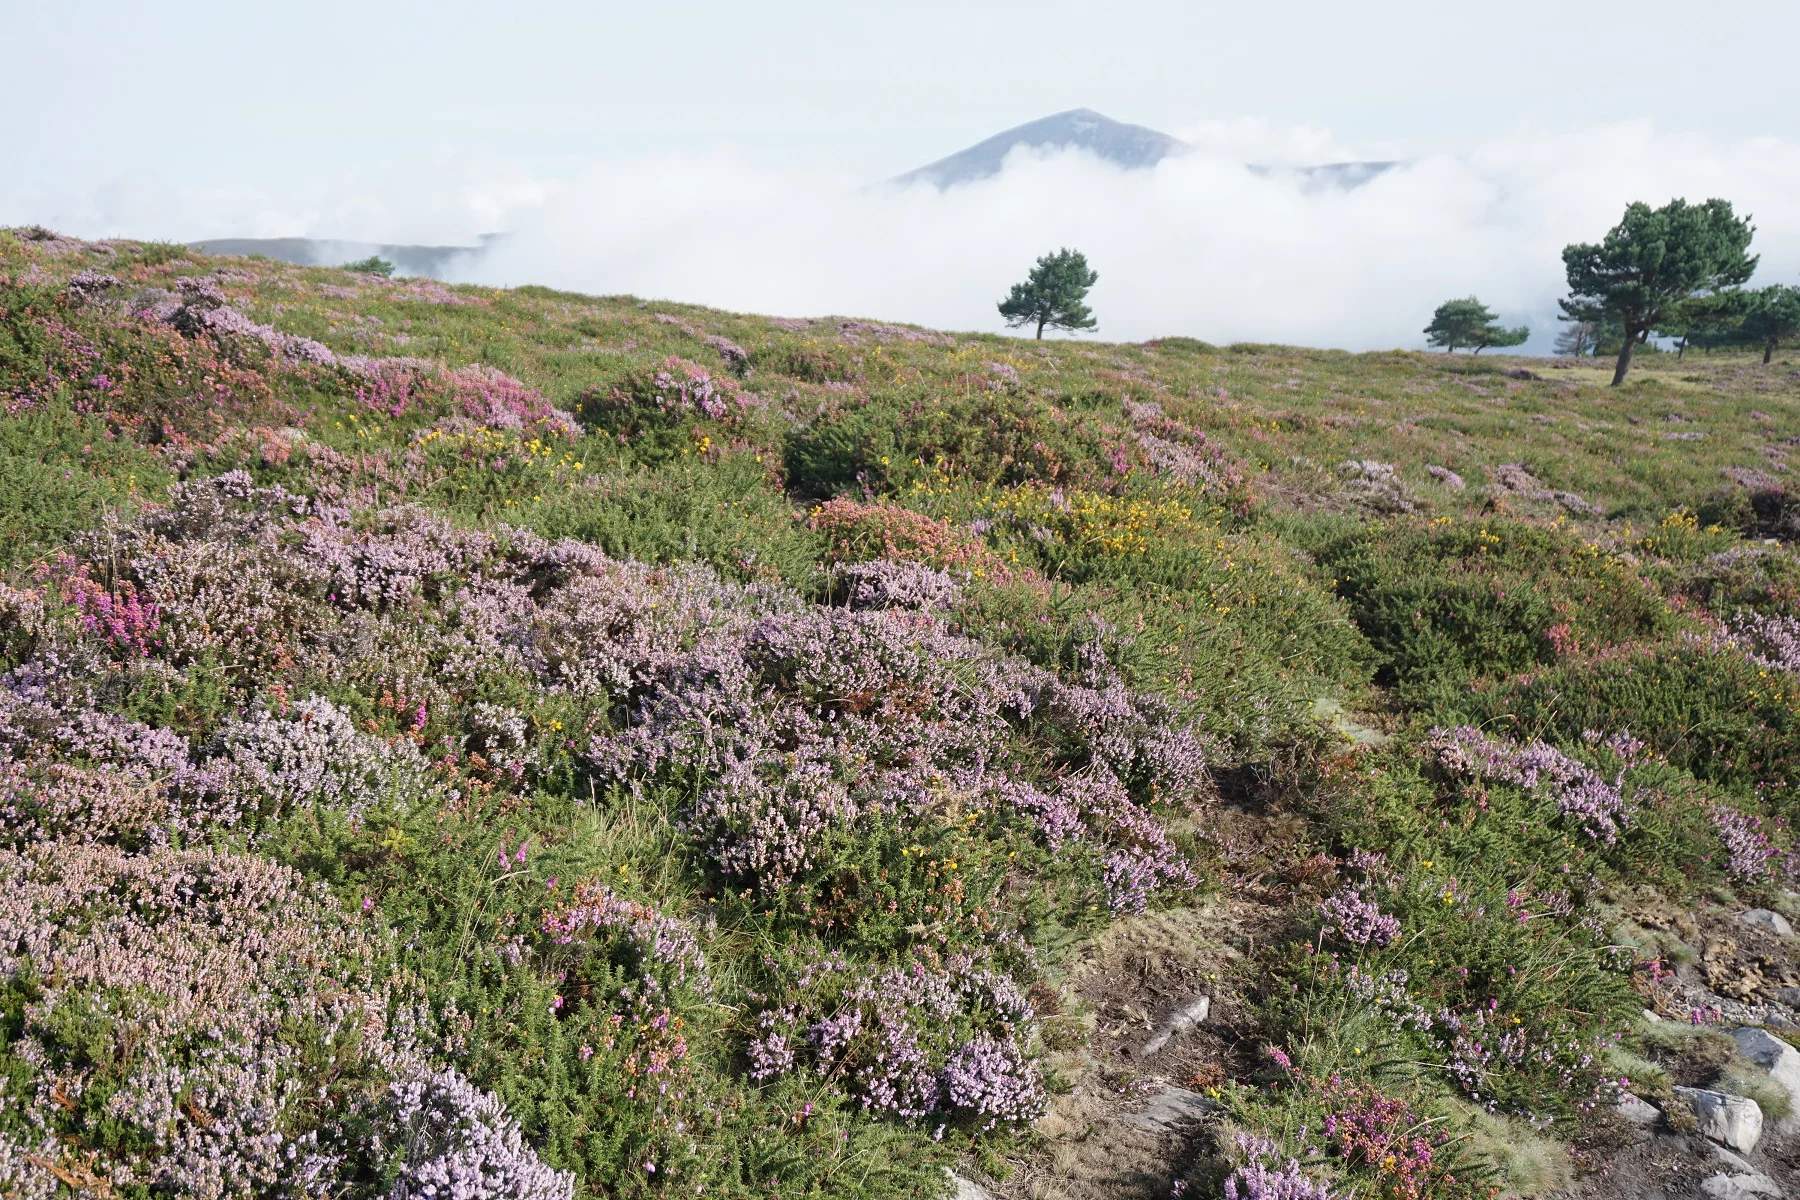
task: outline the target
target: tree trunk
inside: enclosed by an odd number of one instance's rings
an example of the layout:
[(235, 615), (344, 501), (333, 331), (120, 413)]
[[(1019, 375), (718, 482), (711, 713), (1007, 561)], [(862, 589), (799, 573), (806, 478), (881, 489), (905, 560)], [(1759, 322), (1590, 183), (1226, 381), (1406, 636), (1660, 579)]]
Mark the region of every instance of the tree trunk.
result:
[(1037, 327), (1036, 337), (1038, 341), (1042, 339), (1043, 331), (1048, 318), (1046, 317), (1040, 317)]
[(1771, 363), (1773, 349), (1776, 347), (1776, 341), (1770, 338), (1765, 345), (1765, 354), (1762, 361), (1765, 366)]
[(1678, 362), (1684, 358), (1685, 350), (1688, 338), (1685, 334), (1678, 345)]
[(1634, 347), (1637, 341), (1638, 332), (1627, 325), (1625, 332), (1624, 343), (1617, 361), (1612, 386), (1619, 386), (1625, 379), (1629, 368)]

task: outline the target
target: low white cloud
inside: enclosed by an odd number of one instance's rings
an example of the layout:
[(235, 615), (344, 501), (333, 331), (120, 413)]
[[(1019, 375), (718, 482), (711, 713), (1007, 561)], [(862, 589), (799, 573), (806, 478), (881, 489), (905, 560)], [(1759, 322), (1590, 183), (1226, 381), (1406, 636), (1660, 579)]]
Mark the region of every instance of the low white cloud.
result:
[(1800, 277), (1800, 144), (1766, 139), (1729, 143), (1659, 132), (1647, 123), (1556, 133), (1520, 133), (1461, 154), (1420, 157), (1349, 191), (1313, 186), (1290, 174), (1259, 175), (1241, 164), (1336, 157), (1327, 132), (1244, 123), (1188, 132), (1201, 148), (1147, 170), (1123, 171), (1080, 153), (1016, 153), (996, 178), (950, 189), (874, 187), (829, 174), (769, 170), (732, 155), (601, 163), (529, 211), (518, 211), (512, 236), (466, 269), (469, 278), (498, 283), (539, 282), (583, 291), (642, 295), (783, 315), (853, 314), (958, 329), (1000, 329), (994, 304), (1040, 254), (1067, 245), (1083, 250), (1101, 277), (1091, 296), (1102, 337), (1128, 340), (1180, 333), (1216, 342), (1256, 340), (1359, 349), (1418, 345), (1433, 308), (1444, 299), (1476, 293), (1510, 323), (1531, 323), (1534, 349), (1548, 348), (1563, 287), (1562, 246), (1574, 240), (1599, 240), (1631, 200), (1724, 197), (1756, 217), (1762, 281)]
[(550, 180), (498, 162), (443, 158), (355, 176), (307, 177), (257, 190), (140, 179), (35, 196), (0, 186), (0, 221), (39, 220), (74, 233), (146, 236), (314, 236), (356, 241), (462, 243), (501, 229), (509, 236), (458, 268), (471, 281), (624, 293), (779, 315), (853, 315), (956, 329), (1003, 329), (994, 304), (1040, 255), (1066, 245), (1083, 250), (1101, 277), (1090, 298), (1104, 339), (1182, 334), (1217, 342), (1252, 340), (1360, 349), (1418, 345), (1433, 308), (1444, 299), (1477, 294), (1509, 323), (1533, 326), (1531, 349), (1546, 350), (1555, 331), (1564, 244), (1601, 237), (1631, 200), (1724, 197), (1757, 219), (1758, 282), (1800, 280), (1800, 143), (1769, 138), (1734, 141), (1664, 132), (1645, 122), (1579, 130), (1523, 131), (1458, 153), (1414, 157), (1353, 191), (1318, 187), (1291, 173), (1262, 174), (1243, 166), (1405, 156), (1390, 147), (1342, 147), (1324, 129), (1239, 119), (1180, 130), (1197, 148), (1149, 170), (1123, 171), (1081, 153), (1015, 154), (999, 177), (950, 189), (877, 187), (841, 173), (767, 167), (736, 153), (605, 159), (576, 176)]

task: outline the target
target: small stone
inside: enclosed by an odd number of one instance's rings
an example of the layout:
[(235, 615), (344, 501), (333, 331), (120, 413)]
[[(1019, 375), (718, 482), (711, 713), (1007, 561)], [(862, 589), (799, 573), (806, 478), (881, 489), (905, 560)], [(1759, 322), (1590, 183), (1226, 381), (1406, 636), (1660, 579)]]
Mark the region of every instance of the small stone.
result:
[(1755, 1147), (1761, 1136), (1763, 1121), (1761, 1109), (1753, 1100), (1706, 1089), (1675, 1087), (1673, 1093), (1693, 1106), (1700, 1134), (1741, 1152), (1748, 1152)]
[(1661, 1120), (1662, 1113), (1652, 1104), (1630, 1093), (1621, 1094), (1615, 1106), (1620, 1116), (1633, 1125), (1644, 1127), (1653, 1126)]
[(1652, 1009), (1646, 1008), (1642, 1010), (1642, 1014), (1646, 1022), (1654, 1023), (1662, 1021), (1664, 1019)]
[(1125, 1115), (1122, 1119), (1128, 1123), (1153, 1132), (1172, 1132), (1183, 1126), (1200, 1121), (1219, 1106), (1215, 1102), (1193, 1091), (1166, 1083), (1143, 1110)]
[(1159, 1026), (1139, 1049), (1140, 1057), (1150, 1057), (1161, 1051), (1173, 1037), (1205, 1021), (1210, 1011), (1210, 997), (1202, 995), (1190, 1001), (1176, 1010)]
[(1779, 913), (1763, 908), (1755, 908), (1739, 914), (1736, 919), (1741, 923), (1766, 929), (1784, 937), (1793, 935), (1793, 928), (1789, 921)]

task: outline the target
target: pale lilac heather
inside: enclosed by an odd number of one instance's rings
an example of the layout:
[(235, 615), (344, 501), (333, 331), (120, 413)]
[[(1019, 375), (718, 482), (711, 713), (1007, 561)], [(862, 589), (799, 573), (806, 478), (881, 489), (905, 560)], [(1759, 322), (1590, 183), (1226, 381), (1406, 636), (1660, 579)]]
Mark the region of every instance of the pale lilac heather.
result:
[(648, 904), (624, 899), (602, 884), (584, 883), (577, 887), (572, 905), (547, 912), (542, 919), (542, 932), (559, 946), (569, 946), (594, 935), (620, 936), (631, 945), (645, 971), (663, 967), (676, 982), (683, 982), (703, 993), (711, 990), (705, 959), (694, 930), (687, 922), (664, 914)]
[[(1025, 1054), (1036, 1026), (1032, 1006), (1009, 975), (965, 956), (952, 956), (940, 965), (917, 960), (859, 976), (834, 957), (801, 964), (787, 991), (790, 1001), (758, 1015), (758, 1033), (749, 1047), (754, 1075), (760, 1081), (803, 1070), (841, 1085), (870, 1112), (916, 1121), (934, 1113), (966, 1117), (980, 1124), (1032, 1118), (1039, 1109), (1044, 1089), (1036, 1067)], [(970, 1032), (970, 1019), (981, 1022)]]
[(320, 807), (341, 810), (355, 819), (377, 806), (409, 807), (432, 788), (425, 761), (414, 744), (402, 738), (390, 743), (358, 729), (348, 715), (325, 698), (314, 696), (293, 704), (283, 713), (262, 712), (226, 723), (219, 736), (222, 755), (236, 770), (242, 786), (263, 798), (271, 814), (299, 808)]
[(89, 303), (99, 298), (109, 291), (119, 286), (119, 281), (116, 277), (93, 268), (86, 268), (71, 277), (65, 287), (71, 298), (78, 304)]
[(271, 1188), (290, 1173), (280, 1130), (317, 1128), (318, 1114), (296, 1032), (345, 1039), (344, 1069), (354, 1072), (363, 1058), (361, 1031), (381, 1029), (388, 1003), (371, 979), (378, 958), (373, 945), (326, 894), (305, 884), (295, 872), (258, 857), (208, 850), (130, 855), (108, 847), (62, 844), (0, 854), (0, 973), (35, 982), (11, 1051), (38, 1071), (36, 1098), (19, 1100), (25, 1118), (43, 1128), (53, 1119), (52, 1082), (79, 1087), (82, 1048), (64, 1045), (63, 1009), (106, 1006), (119, 1044), (138, 1047), (104, 1108), (105, 1118), (134, 1132), (99, 1170), (182, 1194), (224, 1196)]
[(1741, 882), (1752, 883), (1762, 880), (1768, 875), (1771, 861), (1779, 857), (1780, 853), (1762, 829), (1762, 818), (1719, 805), (1712, 810), (1713, 823), (1726, 850), (1726, 874)]
[(946, 573), (917, 562), (884, 560), (853, 564), (842, 569), (841, 574), (848, 586), (848, 605), (855, 609), (878, 609), (895, 608), (948, 613), (956, 604), (960, 590), (958, 584)]
[(1326, 1185), (1312, 1181), (1302, 1171), (1298, 1160), (1290, 1158), (1282, 1164), (1279, 1149), (1272, 1140), (1241, 1132), (1235, 1139), (1235, 1156), (1240, 1162), (1227, 1177), (1223, 1186), (1224, 1200), (1334, 1200), (1334, 1195)]
[[(1546, 796), (1554, 801), (1563, 815), (1576, 820), (1591, 839), (1612, 843), (1631, 820), (1631, 811), (1622, 794), (1623, 770), (1610, 784), (1584, 763), (1537, 739), (1522, 745), (1493, 740), (1471, 726), (1452, 729), (1433, 729), (1425, 746), (1441, 766), (1454, 773), (1489, 778)], [(1634, 739), (1607, 743), (1619, 756), (1628, 758), (1642, 748)]]
[(1452, 491), (1463, 491), (1466, 486), (1464, 479), (1458, 474), (1449, 468), (1439, 465), (1430, 465), (1426, 468), (1428, 474)]
[(979, 1033), (952, 1053), (940, 1074), (945, 1106), (987, 1131), (1002, 1123), (1024, 1125), (1041, 1117), (1048, 1100), (1039, 1074), (1013, 1041)]
[(388, 1144), (405, 1148), (405, 1160), (388, 1200), (573, 1200), (575, 1175), (548, 1167), (524, 1141), (518, 1122), (508, 1115), (496, 1095), (473, 1086), (455, 1070), (446, 1069), (390, 1084), (387, 1110), (381, 1114)]
[(749, 353), (740, 346), (721, 336), (711, 335), (703, 339), (705, 344), (717, 351), (729, 369), (736, 373), (746, 375), (750, 373)]
[(1400, 923), (1396, 917), (1383, 913), (1375, 903), (1362, 897), (1359, 889), (1347, 888), (1319, 903), (1318, 910), (1326, 922), (1325, 928), (1347, 942), (1359, 946), (1385, 947), (1399, 935)]
[(1772, 670), (1800, 672), (1800, 619), (1792, 616), (1749, 613), (1736, 617), (1725, 637), (1732, 644), (1740, 648), (1753, 662)]

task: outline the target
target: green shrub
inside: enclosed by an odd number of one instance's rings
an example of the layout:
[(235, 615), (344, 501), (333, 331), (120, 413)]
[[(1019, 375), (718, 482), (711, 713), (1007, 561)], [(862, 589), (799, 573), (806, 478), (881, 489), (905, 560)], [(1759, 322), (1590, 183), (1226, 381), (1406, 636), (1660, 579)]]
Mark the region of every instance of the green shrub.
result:
[(1334, 574), (1336, 591), (1350, 604), (1352, 616), (1381, 657), (1380, 679), (1413, 703), (1463, 687), (1476, 678), (1501, 676), (1553, 663), (1565, 655), (1671, 631), (1677, 623), (1660, 597), (1627, 562), (1562, 527), (1495, 520), (1465, 521), (1441, 518), (1428, 522), (1413, 519), (1370, 525), (1322, 548), (1320, 568)]

